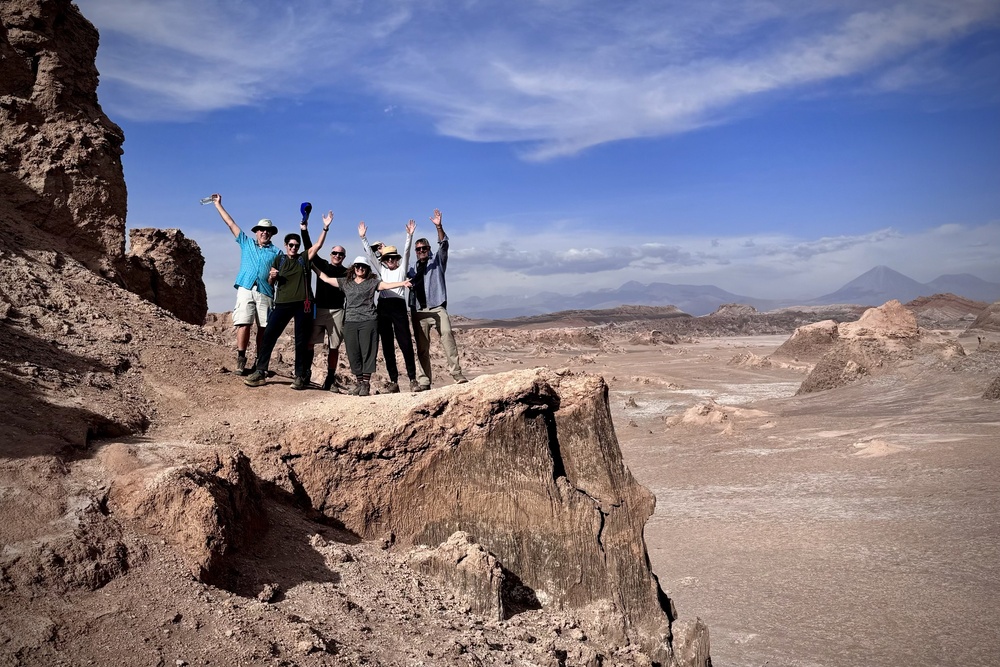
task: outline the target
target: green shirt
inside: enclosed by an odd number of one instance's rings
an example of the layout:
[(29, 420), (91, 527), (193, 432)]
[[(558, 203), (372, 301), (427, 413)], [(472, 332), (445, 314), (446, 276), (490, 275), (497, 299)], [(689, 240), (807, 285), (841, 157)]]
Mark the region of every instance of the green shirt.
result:
[(293, 259), (284, 254), (278, 254), (271, 265), (279, 270), (278, 276), (275, 285), (275, 294), (274, 304), (304, 302), (308, 296), (306, 282), (309, 277), (308, 263), (304, 255), (299, 255)]

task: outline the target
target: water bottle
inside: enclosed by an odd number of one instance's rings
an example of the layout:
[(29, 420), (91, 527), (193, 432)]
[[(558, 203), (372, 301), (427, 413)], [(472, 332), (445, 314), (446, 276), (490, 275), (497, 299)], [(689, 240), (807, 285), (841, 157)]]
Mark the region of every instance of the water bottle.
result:
[(201, 198), (200, 200), (200, 204), (202, 205), (213, 204), (214, 202), (213, 198), (211, 197), (207, 197), (205, 198)]

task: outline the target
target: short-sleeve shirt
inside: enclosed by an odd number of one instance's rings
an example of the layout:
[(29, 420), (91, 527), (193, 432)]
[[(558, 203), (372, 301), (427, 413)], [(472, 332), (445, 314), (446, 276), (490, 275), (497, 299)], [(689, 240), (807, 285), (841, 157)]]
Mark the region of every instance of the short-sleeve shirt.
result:
[(269, 272), (275, 257), (282, 251), (270, 242), (263, 246), (258, 246), (255, 239), (247, 235), (241, 230), (235, 239), (241, 248), (241, 261), (239, 271), (234, 284), (234, 288), (243, 287), (247, 289), (252, 289), (256, 286), (259, 292), (270, 297), (274, 297), (274, 291), (268, 280)]
[(351, 278), (337, 279), (345, 295), (345, 322), (363, 322), (377, 319), (374, 297), (380, 282), (377, 278), (367, 279), (358, 284)]
[[(344, 294), (341, 289), (322, 280), (317, 278), (315, 294), (315, 300), (317, 308), (338, 309), (343, 309), (345, 301)], [(311, 262), (325, 275), (340, 280), (348, 275), (348, 269), (342, 265), (336, 267), (326, 260), (317, 256)]]

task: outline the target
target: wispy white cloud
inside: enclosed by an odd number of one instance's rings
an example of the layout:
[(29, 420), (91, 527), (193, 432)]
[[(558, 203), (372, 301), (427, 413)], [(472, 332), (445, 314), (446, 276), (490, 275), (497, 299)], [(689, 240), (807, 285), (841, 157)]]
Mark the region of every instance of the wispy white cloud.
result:
[(500, 2), (329, 2), (314, 0), (285, 3), (262, 0), (78, 0), (83, 12), (102, 30), (101, 73), (107, 87), (101, 101), (129, 117), (166, 117), (250, 104), (319, 89), (354, 88), (379, 96), (383, 104), (426, 115), (441, 134), (471, 141), (519, 142), (526, 157), (540, 159), (569, 154), (608, 141), (673, 134), (724, 120), (736, 104), (757, 96), (783, 94), (849, 78), (870, 79), (869, 91), (955, 84), (942, 58), (951, 42), (975, 31), (998, 26), (1000, 6), (995, 0), (901, 0), (897, 2), (828, 1), (804, 4), (790, 0), (726, 2), (596, 3), (579, 0)]

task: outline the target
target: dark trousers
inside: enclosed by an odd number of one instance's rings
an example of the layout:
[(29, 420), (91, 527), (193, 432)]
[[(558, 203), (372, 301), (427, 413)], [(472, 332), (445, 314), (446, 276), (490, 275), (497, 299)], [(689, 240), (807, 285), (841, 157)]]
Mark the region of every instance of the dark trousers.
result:
[(377, 320), (370, 320), (359, 322), (345, 321), (344, 326), (344, 344), (352, 372), (356, 377), (365, 374), (374, 374), (376, 367), (376, 360), (378, 349)]
[(255, 370), (267, 372), (270, 358), (278, 339), (293, 317), (295, 321), (294, 332), (295, 354), (295, 375), (299, 377), (308, 378), (310, 372), (311, 358), (309, 346), (313, 323), (312, 310), (304, 311), (304, 302), (299, 302), (275, 304), (269, 316), (255, 364)]
[(380, 298), (377, 305), (378, 325), (378, 332), (381, 343), (387, 373), (391, 382), (398, 382), (398, 372), (393, 342), (394, 338), (403, 356), (408, 378), (413, 381), (416, 377), (415, 359), (406, 302), (403, 298)]

